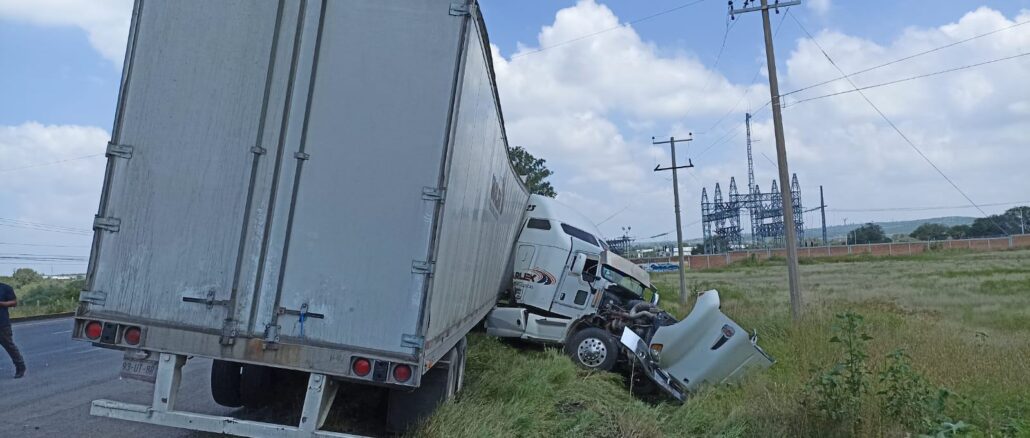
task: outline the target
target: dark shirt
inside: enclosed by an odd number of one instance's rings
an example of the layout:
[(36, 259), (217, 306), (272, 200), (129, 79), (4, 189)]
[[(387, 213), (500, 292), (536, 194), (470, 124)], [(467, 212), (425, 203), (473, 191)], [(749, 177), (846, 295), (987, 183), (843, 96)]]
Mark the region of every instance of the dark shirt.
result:
[[(16, 300), (16, 296), (13, 288), (6, 284), (0, 282), (0, 302)], [(10, 325), (9, 311), (7, 307), (0, 307), (0, 327), (5, 327)]]

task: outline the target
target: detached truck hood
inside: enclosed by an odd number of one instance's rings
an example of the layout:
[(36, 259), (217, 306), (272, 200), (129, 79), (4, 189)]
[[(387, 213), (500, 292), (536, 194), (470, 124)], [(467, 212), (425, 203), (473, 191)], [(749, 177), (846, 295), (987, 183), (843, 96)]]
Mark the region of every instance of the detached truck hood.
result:
[(684, 320), (676, 324), (659, 328), (652, 339), (651, 346), (661, 345), (657, 365), (689, 391), (693, 391), (703, 384), (717, 384), (734, 381), (750, 370), (768, 368), (775, 361), (757, 345), (757, 338), (748, 337), (748, 332), (720, 311), (720, 299), (717, 291), (711, 290), (700, 294), (694, 308)]
[(749, 337), (745, 330), (721, 312), (718, 291), (712, 290), (700, 294), (694, 308), (686, 318), (675, 324), (658, 328), (648, 346), (629, 329), (625, 329), (621, 340), (656, 383), (672, 396), (682, 401), (688, 393), (696, 390), (703, 385), (721, 384), (735, 381), (750, 371), (764, 369), (772, 365), (774, 360), (757, 345), (757, 337)]

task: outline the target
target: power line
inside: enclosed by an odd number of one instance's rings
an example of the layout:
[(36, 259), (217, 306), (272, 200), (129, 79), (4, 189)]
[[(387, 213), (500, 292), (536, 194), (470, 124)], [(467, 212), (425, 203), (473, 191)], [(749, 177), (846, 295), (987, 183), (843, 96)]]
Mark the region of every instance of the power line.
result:
[[(1010, 234), (1007, 230), (995, 221), (979, 206), (950, 178), (927, 156), (895, 125), (895, 123), (882, 112), (849, 77), (844, 77), (848, 82), (894, 131), (955, 189), (960, 194), (986, 218), (990, 220), (1006, 235)], [(843, 71), (818, 42), (801, 22), (788, 9), (787, 13), (799, 27), (812, 41), (834, 68), (838, 70), (841, 74), (846, 76)]]
[(1030, 23), (1029, 19), (1015, 24), (971, 37), (931, 49), (913, 54), (881, 64), (825, 81), (814, 84), (783, 94), (781, 97), (783, 97), (824, 85), (871, 71), (915, 58), (921, 56), (932, 53), (961, 44), (1004, 31)]
[(0, 218), (0, 226), (15, 228), (29, 229), (33, 230), (59, 233), (83, 235), (91, 235), (93, 231), (86, 229), (76, 228), (33, 222), (23, 221), (5, 218)]
[(1014, 59), (1030, 55), (1030, 52), (1019, 54), (990, 60), (948, 69), (919, 75), (891, 81), (867, 86), (859, 87), (852, 90), (848, 90), (816, 96), (795, 101), (785, 107), (792, 106), (811, 101), (846, 94), (887, 86), (909, 81), (925, 78), (968, 69), (1000, 62)]
[[(538, 53), (555, 48), (587, 39), (615, 30), (622, 28), (623, 24), (621, 24), (589, 34), (584, 35), (567, 40), (548, 46), (543, 47), (530, 51), (511, 55), (510, 59), (514, 59)], [(707, 0), (696, 0), (684, 4), (627, 22), (625, 23), (631, 25), (636, 24), (698, 4)]]
[(40, 167), (63, 163), (73, 161), (91, 158), (105, 156), (102, 152), (101, 154), (93, 154), (84, 156), (69, 158), (61, 160), (30, 165), (25, 166), (6, 169), (0, 169), (0, 172), (8, 172), (21, 170)]
[(88, 245), (57, 245), (47, 244), (27, 243), (5, 242), (0, 242), (0, 245), (20, 246), (41, 247), (67, 248), (86, 248), (91, 247)]
[[(762, 67), (759, 67), (753, 76), (743, 95), (738, 100), (731, 109), (722, 116), (713, 124), (703, 131), (698, 132), (698, 134), (703, 134), (711, 131), (718, 127), (725, 119), (738, 110), (741, 103), (745, 100), (752, 90), (754, 85), (762, 71)], [(787, 15), (783, 15), (774, 32), (774, 38), (778, 35)], [(785, 9), (789, 11), (790, 7)]]

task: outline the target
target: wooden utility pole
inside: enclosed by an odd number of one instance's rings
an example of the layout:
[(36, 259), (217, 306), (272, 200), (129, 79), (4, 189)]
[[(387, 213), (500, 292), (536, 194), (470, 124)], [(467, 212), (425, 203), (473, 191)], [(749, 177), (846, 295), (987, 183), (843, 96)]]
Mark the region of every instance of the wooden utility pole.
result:
[(766, 53), (774, 125), (781, 196), (783, 201), (784, 231), (787, 260), (792, 315), (795, 321), (801, 318), (802, 300), (798, 271), (797, 241), (793, 199), (790, 184), (790, 174), (787, 161), (777, 76), (773, 42), (773, 32), (770, 24), (769, 9), (775, 9), (779, 14), (779, 8), (800, 5), (801, 1), (780, 2), (776, 0), (773, 6), (768, 5), (769, 0), (760, 0), (760, 6), (749, 7), (752, 1), (745, 1), (743, 8), (734, 10), (732, 0), (730, 4), (730, 12), (731, 16), (738, 14), (756, 11), (761, 11), (763, 22)]
[(685, 281), (685, 260), (683, 248), (683, 238), (681, 222), (681, 213), (678, 190), (678, 177), (677, 170), (683, 168), (690, 168), (694, 166), (688, 158), (688, 165), (681, 166), (677, 166), (675, 146), (676, 142), (687, 142), (692, 141), (692, 138), (682, 139), (677, 139), (671, 136), (668, 141), (656, 141), (652, 136), (652, 145), (666, 144), (670, 144), (671, 154), (671, 167), (662, 168), (657, 164), (654, 170), (655, 172), (671, 170), (673, 177), (675, 220), (676, 222), (677, 242), (679, 269), (679, 304), (686, 304), (687, 296)]

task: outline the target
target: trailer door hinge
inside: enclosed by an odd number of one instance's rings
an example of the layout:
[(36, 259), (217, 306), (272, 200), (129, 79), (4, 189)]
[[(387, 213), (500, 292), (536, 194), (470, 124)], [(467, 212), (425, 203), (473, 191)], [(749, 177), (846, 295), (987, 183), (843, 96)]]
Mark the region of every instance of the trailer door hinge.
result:
[(93, 225), (93, 229), (99, 231), (101, 230), (111, 232), (118, 232), (120, 229), (120, 219), (112, 217), (106, 217), (96, 216)]
[(467, 0), (456, 0), (451, 3), (449, 11), (449, 14), (453, 16), (462, 16), (469, 15), (469, 5)]
[(295, 158), (299, 160), (309, 160), (311, 155), (304, 152), (296, 152), (294, 155)]
[(226, 345), (226, 346), (235, 344), (235, 339), (238, 335), (237, 323), (234, 319), (230, 318), (226, 318), (223, 325), (219, 342), (222, 345)]
[(83, 290), (85, 291), (80, 291), (79, 302), (87, 303), (91, 305), (104, 306), (106, 303), (106, 292), (100, 291), (87, 291)]
[(424, 337), (419, 335), (403, 334), (402, 339), (401, 345), (402, 347), (422, 349), (424, 346)]
[(446, 189), (434, 187), (423, 187), (422, 194), (422, 199), (424, 200), (441, 202), (444, 200)]
[(129, 145), (125, 145), (117, 144), (112, 142), (108, 142), (105, 154), (108, 157), (117, 157), (127, 159), (131, 159), (133, 151), (133, 146)]
[(260, 146), (253, 146), (250, 150), (252, 154), (259, 155), (263, 155), (267, 153), (266, 149)]
[(434, 268), (434, 263), (430, 261), (422, 261), (416, 260), (412, 262), (412, 273), (426, 275), (432, 275)]

